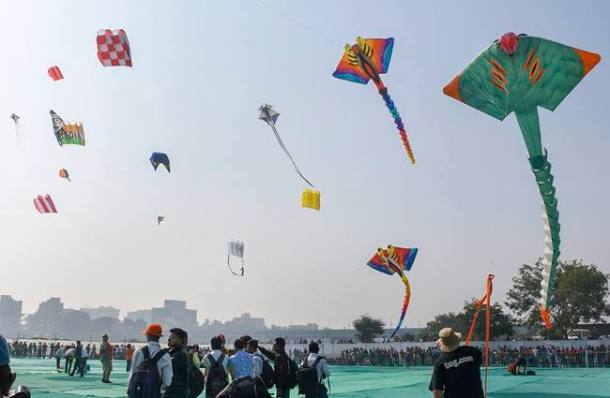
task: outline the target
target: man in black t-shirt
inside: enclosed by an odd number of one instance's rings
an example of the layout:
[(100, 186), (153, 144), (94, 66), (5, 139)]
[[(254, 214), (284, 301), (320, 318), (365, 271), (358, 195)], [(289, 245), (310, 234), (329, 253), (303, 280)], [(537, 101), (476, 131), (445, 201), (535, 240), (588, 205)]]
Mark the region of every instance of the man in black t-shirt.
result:
[(439, 338), (437, 345), (441, 351), (441, 355), (435, 364), (432, 377), (429, 385), (429, 389), (432, 393), (433, 398), (484, 398), (480, 373), (480, 369), (482, 362), (482, 353), (477, 349), (472, 347), (459, 345), (461, 336), (450, 328), (444, 328), (439, 333)]

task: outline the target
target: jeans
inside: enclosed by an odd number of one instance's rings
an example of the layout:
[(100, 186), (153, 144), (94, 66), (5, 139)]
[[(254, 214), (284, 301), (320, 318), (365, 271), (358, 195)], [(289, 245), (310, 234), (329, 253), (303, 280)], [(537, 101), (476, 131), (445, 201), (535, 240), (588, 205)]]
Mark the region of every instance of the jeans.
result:
[(286, 387), (282, 388), (283, 387), (277, 387), (276, 390), (276, 398), (290, 398), (290, 389)]

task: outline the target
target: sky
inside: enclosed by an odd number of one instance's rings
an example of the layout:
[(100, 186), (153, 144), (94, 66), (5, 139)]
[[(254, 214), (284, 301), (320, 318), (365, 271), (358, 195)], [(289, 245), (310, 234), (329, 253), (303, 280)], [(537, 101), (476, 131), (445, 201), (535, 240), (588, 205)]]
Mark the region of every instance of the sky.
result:
[[(604, 58), (610, 51), (610, 3), (595, 1), (488, 2), (340, 1), (39, 1), (7, 2), (0, 17), (5, 58), (0, 65), (1, 160), (0, 231), (0, 262), (2, 269), (0, 292), (24, 301), (24, 312), (35, 311), (39, 302), (53, 296), (61, 297), (67, 307), (111, 305), (126, 311), (161, 306), (164, 299), (181, 299), (199, 311), (199, 319), (229, 319), (246, 311), (275, 325), (313, 323), (343, 329), (364, 312), (380, 318), (392, 327), (398, 319), (404, 288), (397, 276), (389, 277), (365, 266), (378, 246), (419, 247), (419, 254), (410, 273), (412, 300), (404, 325), (418, 328), (440, 313), (460, 310), (464, 301), (483, 293), (486, 273), (496, 274), (494, 300), (502, 301), (520, 264), (534, 262), (543, 253), (543, 232), (538, 193), (519, 128), (512, 114), (503, 123), (443, 95), (442, 88), (499, 35), (511, 31), (542, 37), (601, 54), (603, 59), (554, 112), (540, 111), (543, 138), (555, 176), (560, 213), (563, 260), (580, 259), (610, 273), (607, 227), (610, 159), (609, 65)], [(331, 77), (344, 48), (358, 36), (395, 38), (392, 62), (384, 80), (405, 122), (418, 164), (410, 165), (390, 116), (375, 89)], [(258, 107), (267, 102), (280, 112), (277, 128), (303, 172), (323, 194), (321, 212), (300, 208), (300, 196), (305, 186), (278, 145), (270, 128), (258, 118)], [(132, 50), (133, 68), (103, 68), (96, 57), (95, 35), (100, 28), (126, 29)], [(59, 147), (52, 133), (49, 108), (67, 120), (83, 122), (88, 145)], [(245, 241), (245, 278), (232, 276), (225, 265), (229, 238)], [(50, 193), (60, 213), (40, 216), (31, 204), (34, 195)], [(171, 157), (172, 173), (153, 171), (148, 159), (152, 151), (166, 152)], [(66, 79), (55, 83), (45, 73), (50, 65), (59, 65)], [(21, 115), (18, 144), (10, 113)], [(72, 183), (56, 177), (60, 167), (70, 170)], [(157, 227), (157, 215), (166, 216), (163, 225)]]

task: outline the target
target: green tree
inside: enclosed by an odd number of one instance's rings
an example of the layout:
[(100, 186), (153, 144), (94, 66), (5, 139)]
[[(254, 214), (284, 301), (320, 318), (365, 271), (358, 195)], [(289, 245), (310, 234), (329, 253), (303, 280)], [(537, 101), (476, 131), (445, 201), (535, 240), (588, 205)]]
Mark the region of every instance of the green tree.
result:
[(373, 318), (368, 315), (363, 315), (354, 321), (353, 325), (357, 332), (357, 336), (361, 342), (366, 343), (372, 342), (374, 338), (378, 336), (383, 334), (384, 330), (383, 328), (384, 324), (383, 320)]
[[(602, 272), (594, 265), (574, 260), (568, 263), (562, 262), (558, 265), (554, 295), (552, 299), (552, 316), (554, 320), (555, 328), (551, 333), (545, 332), (548, 336), (557, 336), (563, 338), (567, 338), (568, 333), (580, 323), (600, 322), (609, 313), (607, 300), (609, 291), (608, 282), (608, 276)], [(539, 315), (540, 301), (541, 264), (538, 262), (532, 266), (524, 264), (513, 279), (513, 287), (508, 291), (506, 304), (511, 310), (520, 324), (541, 329), (541, 323)]]
[[(504, 313), (503, 307), (498, 303), (493, 303), (491, 306), (490, 331), (490, 340), (503, 339), (511, 337), (514, 335), (514, 326), (512, 318), (508, 314)], [(472, 339), (482, 341), (485, 339), (486, 329), (486, 314), (487, 310), (485, 304), (480, 309), (476, 325), (475, 326)], [(467, 321), (467, 328), (463, 337), (466, 338), (466, 335), (474, 318), (475, 307), (474, 303), (475, 299), (470, 302), (466, 302), (462, 313), (461, 314)]]
[(438, 339), (438, 333), (442, 328), (449, 327), (458, 332), (467, 333), (469, 324), (467, 324), (464, 314), (460, 313), (447, 313), (438, 315), (431, 321), (427, 323), (425, 330), (422, 334), (422, 338), (427, 341), (432, 341)]

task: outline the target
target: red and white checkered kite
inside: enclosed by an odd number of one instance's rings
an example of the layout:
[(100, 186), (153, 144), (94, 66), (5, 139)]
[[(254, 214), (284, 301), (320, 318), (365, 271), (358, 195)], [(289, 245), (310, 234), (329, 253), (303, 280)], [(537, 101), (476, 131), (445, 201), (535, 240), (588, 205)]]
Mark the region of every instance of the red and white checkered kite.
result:
[(96, 40), (97, 44), (97, 54), (99, 59), (103, 66), (127, 66), (132, 67), (132, 63), (129, 42), (126, 33), (123, 29), (115, 30), (103, 29), (98, 31)]
[(49, 67), (48, 70), (48, 74), (55, 82), (64, 78), (62, 73), (59, 67), (55, 65), (56, 66)]
[(42, 214), (57, 213), (56, 208), (50, 195), (46, 194), (45, 196), (39, 195), (34, 199), (34, 205), (37, 211)]

